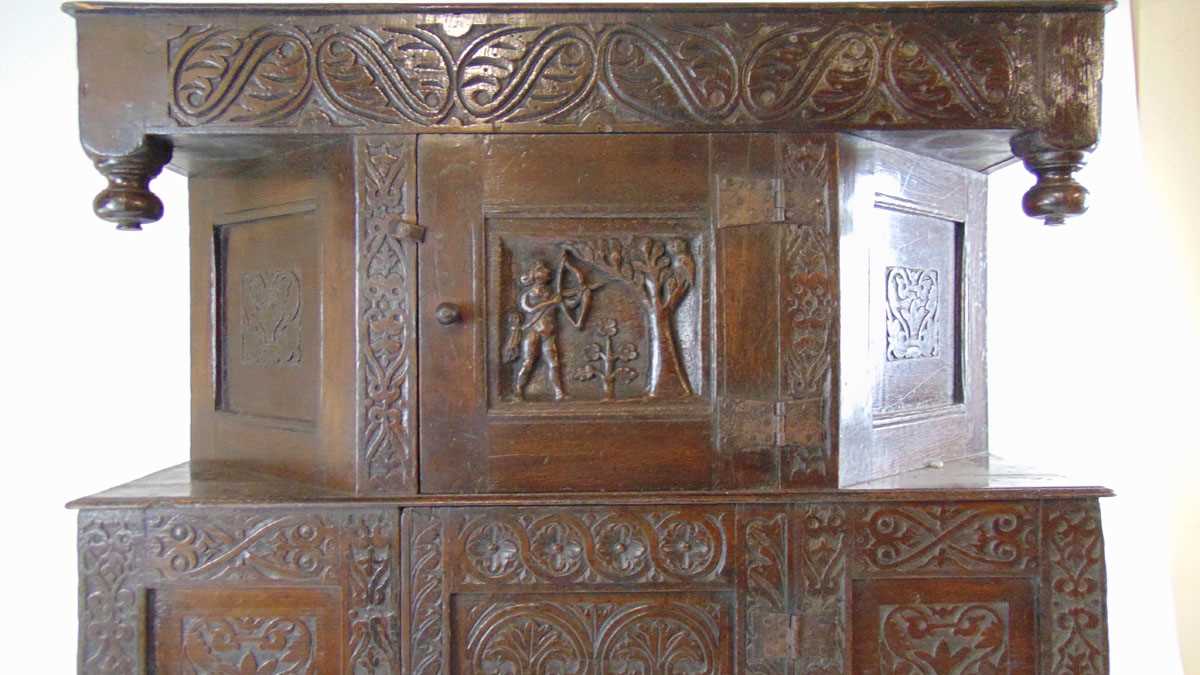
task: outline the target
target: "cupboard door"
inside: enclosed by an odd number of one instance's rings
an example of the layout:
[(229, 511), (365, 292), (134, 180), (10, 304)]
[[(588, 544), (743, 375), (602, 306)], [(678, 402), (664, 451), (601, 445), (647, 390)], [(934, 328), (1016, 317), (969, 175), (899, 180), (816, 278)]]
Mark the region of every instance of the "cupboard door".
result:
[(836, 154), (829, 135), (581, 135), (429, 136), (418, 146), (418, 212), (427, 233), (420, 269), (420, 481), (425, 493), (597, 490), (781, 489), (836, 484), (837, 470), (833, 412), (837, 313), (836, 238), (832, 232)]
[(707, 136), (447, 136), (423, 137), (418, 150), (420, 218), (428, 233), (421, 270), (421, 483), (424, 492), (540, 491), (627, 489), (698, 489), (710, 486), (713, 454), (710, 380), (710, 249), (708, 142)]

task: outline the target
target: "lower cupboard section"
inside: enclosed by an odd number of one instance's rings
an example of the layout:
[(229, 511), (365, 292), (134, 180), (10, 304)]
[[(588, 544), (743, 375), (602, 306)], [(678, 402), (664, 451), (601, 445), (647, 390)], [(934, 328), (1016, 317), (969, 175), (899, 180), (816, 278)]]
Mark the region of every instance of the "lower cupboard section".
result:
[(79, 673), (332, 674), (611, 674), (834, 673), (924, 675), (1107, 673), (1103, 546), (1097, 502), (1090, 499), (932, 502), (804, 502), (782, 505), (700, 505), (410, 508), (317, 505), (84, 510), (79, 519), (80, 610)]

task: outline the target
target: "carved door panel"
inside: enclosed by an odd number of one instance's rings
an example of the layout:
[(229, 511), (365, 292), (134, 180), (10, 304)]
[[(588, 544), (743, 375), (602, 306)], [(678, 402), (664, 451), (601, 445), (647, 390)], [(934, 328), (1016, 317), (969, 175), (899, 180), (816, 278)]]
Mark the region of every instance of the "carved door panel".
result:
[[(742, 284), (747, 293), (777, 297), (777, 262), (737, 237), (717, 234), (725, 222), (748, 226), (779, 221), (777, 140), (775, 136), (637, 135), (613, 136), (423, 136), (418, 149), (418, 211), (428, 234), (422, 248), (421, 287), (420, 475), (424, 492), (707, 489), (733, 466), (718, 457), (716, 410), (720, 402), (716, 361), (726, 358), (719, 345), (752, 342), (776, 319), (776, 309), (765, 309), (742, 322), (733, 307), (743, 299), (718, 295), (713, 279), (735, 266), (756, 268), (765, 285)], [(766, 381), (776, 382), (777, 356), (758, 358), (773, 346), (731, 358)], [(716, 269), (725, 245), (734, 256)]]
[(864, 140), (845, 138), (841, 145), (846, 195), (841, 222), (842, 373), (842, 484), (850, 484), (925, 466), (931, 461), (953, 459), (986, 452), (986, 395), (984, 387), (984, 298), (986, 287), (984, 247), (986, 183), (982, 174)]

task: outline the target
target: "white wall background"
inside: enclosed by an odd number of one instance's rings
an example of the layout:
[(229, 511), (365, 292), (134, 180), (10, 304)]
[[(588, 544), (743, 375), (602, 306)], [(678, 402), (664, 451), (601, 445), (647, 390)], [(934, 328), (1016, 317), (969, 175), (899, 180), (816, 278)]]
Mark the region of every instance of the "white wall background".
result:
[[(70, 673), (74, 669), (75, 607), (74, 514), (62, 508), (70, 500), (187, 459), (188, 417), (186, 186), (182, 177), (165, 173), (153, 185), (168, 207), (165, 219), (141, 234), (119, 233), (92, 216), (89, 200), (104, 184), (77, 146), (74, 25), (53, 0), (5, 0), (0, 6), (0, 82), (5, 161), (0, 164), (4, 226), (0, 249), (0, 354), (7, 360), (0, 368), (3, 534), (0, 576), (7, 581), (0, 621), (6, 673)], [(1060, 229), (1045, 228), (1020, 215), (1019, 197), (1032, 181), (1019, 165), (993, 175), (990, 212), (990, 355), (992, 448), (1009, 458), (1089, 474), (1120, 493), (1104, 505), (1108, 550), (1113, 672), (1119, 675), (1180, 674), (1167, 550), (1173, 524), (1167, 477), (1182, 491), (1195, 474), (1172, 470), (1198, 450), (1191, 423), (1197, 368), (1197, 302), (1188, 292), (1197, 273), (1196, 257), (1178, 250), (1177, 226), (1158, 216), (1145, 197), (1138, 130), (1128, 5), (1110, 15), (1103, 143), (1083, 178), (1094, 194), (1093, 213)]]

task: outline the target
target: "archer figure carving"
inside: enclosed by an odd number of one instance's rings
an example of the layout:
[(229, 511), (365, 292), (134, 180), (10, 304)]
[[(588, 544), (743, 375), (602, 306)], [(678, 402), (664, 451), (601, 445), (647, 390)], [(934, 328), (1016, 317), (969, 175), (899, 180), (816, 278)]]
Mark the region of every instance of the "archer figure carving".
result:
[[(547, 375), (555, 400), (565, 400), (567, 396), (563, 388), (558, 340), (558, 312), (562, 312), (576, 329), (582, 330), (590, 307), (592, 292), (601, 287), (604, 283), (589, 283), (578, 268), (571, 263), (568, 253), (564, 251), (560, 257), (557, 274), (552, 278), (552, 270), (541, 260), (535, 261), (527, 272), (520, 277), (521, 286), (528, 287), (519, 295), (518, 304), (520, 311), (508, 314), (509, 335), (503, 349), (502, 359), (507, 363), (521, 359), (514, 385), (514, 395), (519, 400), (524, 399), (524, 392), (540, 360), (545, 361)], [(569, 288), (565, 283), (568, 273), (574, 277), (575, 285)]]

